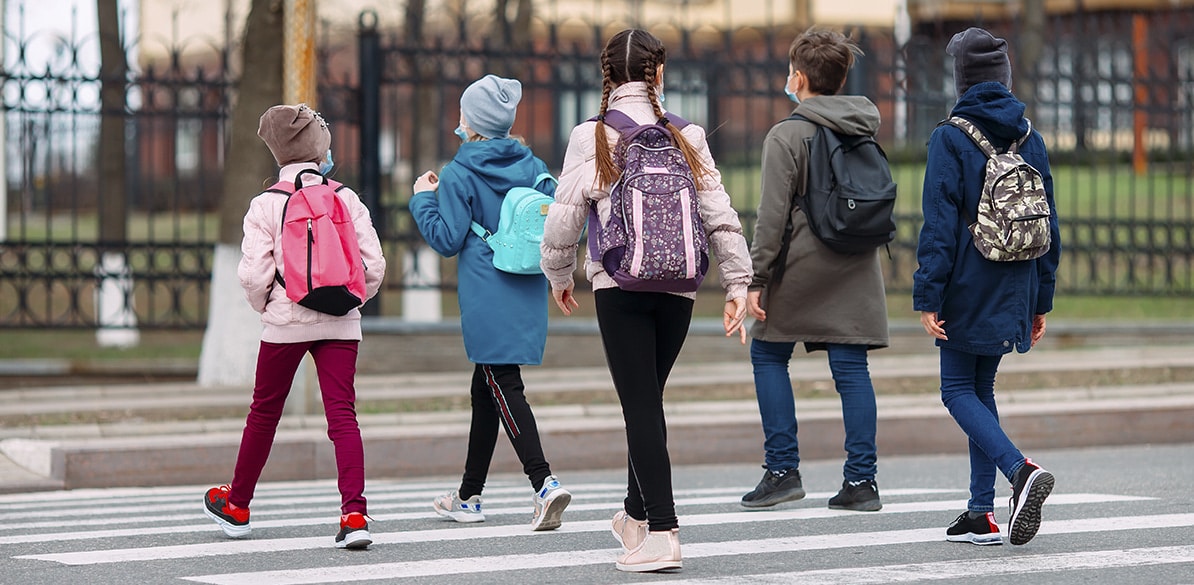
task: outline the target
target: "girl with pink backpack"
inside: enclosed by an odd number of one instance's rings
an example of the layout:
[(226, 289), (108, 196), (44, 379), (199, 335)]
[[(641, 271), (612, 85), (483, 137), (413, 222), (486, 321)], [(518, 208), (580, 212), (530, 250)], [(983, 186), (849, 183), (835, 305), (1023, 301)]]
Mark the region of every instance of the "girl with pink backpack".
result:
[[(328, 425), (328, 435), (334, 445), (341, 504), (340, 527), (334, 542), (338, 548), (362, 549), (371, 544), (364, 491), (364, 449), (356, 416), (354, 380), (359, 343), (362, 338), (359, 308), (349, 308), (340, 316), (313, 309), (293, 300), (299, 281), (283, 254), (283, 219), (292, 194), (312, 183), (324, 184), (331, 166), (330, 131), (320, 115), (304, 104), (274, 106), (261, 115), (258, 132), (279, 165), (279, 185), (290, 184), (294, 189), (270, 189), (253, 198), (245, 217), (241, 259), (237, 271), (249, 304), (260, 314), (263, 327), (250, 412), (247, 417), (231, 483), (209, 489), (204, 496), (204, 511), (230, 537), (245, 537), (251, 532), (249, 505), (270, 452), (287, 397), (300, 362), (308, 352), (313, 356)], [(342, 187), (335, 191), (336, 209), (346, 209), (354, 227), (364, 274), (363, 303), (378, 293), (387, 265), (367, 208), (350, 188)], [(282, 282), (291, 277), (290, 295)], [(349, 287), (361, 294), (356, 284)]]

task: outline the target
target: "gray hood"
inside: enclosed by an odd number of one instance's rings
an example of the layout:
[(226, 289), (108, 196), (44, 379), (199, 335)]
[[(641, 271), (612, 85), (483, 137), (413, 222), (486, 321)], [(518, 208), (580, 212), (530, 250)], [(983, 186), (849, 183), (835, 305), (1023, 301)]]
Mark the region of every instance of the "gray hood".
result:
[(880, 115), (876, 106), (868, 98), (861, 96), (814, 96), (802, 101), (792, 113), (801, 115), (816, 123), (827, 127), (843, 135), (861, 135), (874, 136), (880, 126)]

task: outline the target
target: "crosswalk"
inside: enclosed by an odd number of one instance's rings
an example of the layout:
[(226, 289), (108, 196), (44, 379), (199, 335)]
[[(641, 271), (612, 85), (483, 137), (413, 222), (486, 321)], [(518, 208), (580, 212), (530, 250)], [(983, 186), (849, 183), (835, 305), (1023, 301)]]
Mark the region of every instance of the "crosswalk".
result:
[[(564, 570), (579, 582), (612, 583), (620, 580), (610, 572), (617, 553), (607, 520), (620, 505), (625, 486), (600, 482), (568, 484), (575, 496), (560, 529), (546, 534), (528, 531), (530, 490), (523, 481), (492, 482), (485, 492), (486, 523), (466, 526), (442, 520), (431, 511), (430, 500), (446, 486), (412, 481), (373, 481), (368, 488), (373, 544), (365, 554), (331, 550), (339, 498), (333, 481), (272, 483), (260, 485), (254, 502), (251, 538), (228, 540), (201, 512), (202, 487), (130, 488), (8, 495), (0, 503), (0, 564), (32, 573), (49, 568), (78, 582), (102, 568), (113, 569), (103, 574), (126, 575), (150, 566), (157, 572), (151, 581), (229, 585), (297, 585), (352, 582), (388, 582), (419, 577), (424, 582), (514, 582), (525, 570)], [(738, 506), (741, 486), (677, 489), (686, 570), (664, 577), (676, 584), (812, 583), (817, 584), (933, 582), (1018, 571), (1032, 574), (1170, 565), (1194, 572), (1194, 546), (1170, 542), (1168, 546), (1113, 547), (1107, 550), (1021, 549), (1011, 570), (1005, 558), (958, 558), (977, 546), (944, 545), (941, 521), (965, 507), (965, 492), (956, 489), (908, 488), (883, 490), (884, 510), (870, 515), (829, 509), (817, 504), (834, 494), (811, 492), (804, 502), (764, 511), (745, 511)], [(1142, 531), (1178, 530), (1194, 535), (1194, 513), (1148, 513), (1153, 498), (1106, 493), (1059, 493), (1048, 499), (1048, 509), (1069, 511), (1043, 523), (1038, 539), (1053, 535), (1111, 535)], [(802, 570), (799, 564), (771, 562), (772, 571), (728, 571), (744, 559), (782, 559), (794, 553), (877, 550), (933, 545), (925, 558), (895, 556), (903, 562)], [(1073, 513), (1085, 509), (1115, 510), (1115, 515)], [(720, 571), (693, 571), (706, 560)], [(9, 582), (0, 568), (0, 582)], [(437, 551), (452, 556), (449, 563)]]

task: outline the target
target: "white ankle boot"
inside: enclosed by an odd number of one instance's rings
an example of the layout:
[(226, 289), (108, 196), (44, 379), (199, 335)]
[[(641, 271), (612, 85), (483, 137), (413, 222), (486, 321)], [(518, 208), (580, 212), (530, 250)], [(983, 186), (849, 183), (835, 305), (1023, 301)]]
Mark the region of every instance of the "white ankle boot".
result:
[(646, 538), (635, 548), (626, 552), (618, 559), (616, 566), (617, 570), (632, 572), (648, 572), (672, 569), (680, 569), (682, 565), (678, 528), (661, 532), (648, 532)]

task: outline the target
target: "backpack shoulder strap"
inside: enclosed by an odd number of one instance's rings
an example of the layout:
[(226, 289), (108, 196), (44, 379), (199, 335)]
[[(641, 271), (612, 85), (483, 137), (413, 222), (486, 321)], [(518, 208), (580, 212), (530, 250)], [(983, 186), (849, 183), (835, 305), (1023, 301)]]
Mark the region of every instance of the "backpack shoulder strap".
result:
[(994, 157), (997, 153), (996, 149), (982, 131), (971, 121), (958, 116), (953, 116), (941, 123), (955, 126), (964, 132), (979, 148), (987, 157)]
[[(614, 109), (608, 109), (603, 117), (599, 115), (589, 118), (588, 121), (602, 122), (618, 131), (620, 133), (624, 134), (636, 128), (640, 125), (622, 111)], [(692, 123), (676, 114), (669, 112), (663, 117), (669, 122), (678, 129), (681, 130)]]
[(665, 114), (665, 118), (675, 127), (680, 130), (684, 129), (686, 127), (692, 123), (683, 118), (675, 114), (669, 112)]
[(588, 120), (606, 124), (623, 134), (632, 130), (639, 125), (631, 118), (627, 114), (615, 109), (608, 109), (604, 115), (597, 115)]
[(292, 195), (295, 191), (293, 183), (281, 181), (275, 183), (262, 192), (266, 192), (282, 194), (287, 196)]
[(1024, 118), (1028, 125), (1028, 128), (1025, 134), (1020, 138), (1009, 145), (1008, 152), (1011, 153), (1015, 153), (1021, 145), (1022, 146), (1032, 134), (1032, 124), (1030, 119)]
[(544, 182), (549, 180), (554, 183), (558, 184), (557, 179), (549, 172), (543, 172), (536, 177), (531, 187), (537, 187)]

